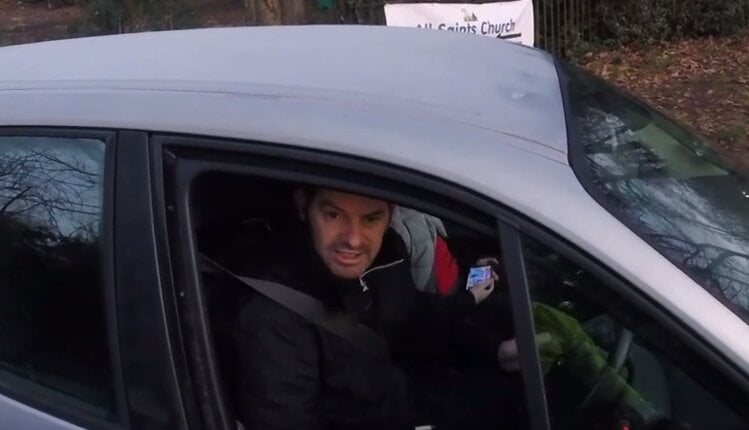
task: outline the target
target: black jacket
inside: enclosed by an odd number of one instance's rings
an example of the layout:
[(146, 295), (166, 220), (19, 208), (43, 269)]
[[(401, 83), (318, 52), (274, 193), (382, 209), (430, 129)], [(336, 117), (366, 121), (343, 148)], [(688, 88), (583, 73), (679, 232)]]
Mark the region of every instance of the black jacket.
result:
[(343, 281), (332, 275), (314, 250), (307, 232), (300, 230), (276, 253), (278, 261), (264, 277), (312, 295), (325, 303), (332, 312), (345, 312), (374, 330), (386, 339), (390, 350), (391, 360), (379, 359), (342, 338), (319, 327), (273, 301), (257, 294), (241, 309), (236, 334), (238, 357), (237, 382), (238, 415), (249, 430), (271, 429), (411, 429), (430, 420), (430, 401), (416, 381), (434, 374), (435, 369), (465, 363), (466, 355), (495, 360), (496, 343), (481, 337), (480, 330), (461, 330), (458, 322), (463, 313), (475, 306), (469, 293), (443, 298), (433, 294), (419, 292), (412, 284), (405, 245), (393, 231), (387, 231), (381, 251), (361, 280)]

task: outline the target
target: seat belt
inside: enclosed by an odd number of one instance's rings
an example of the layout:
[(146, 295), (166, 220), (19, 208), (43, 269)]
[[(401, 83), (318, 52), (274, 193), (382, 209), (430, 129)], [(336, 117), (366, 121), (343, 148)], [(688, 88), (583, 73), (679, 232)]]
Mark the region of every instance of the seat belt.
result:
[(322, 328), (344, 339), (363, 350), (381, 359), (390, 359), (389, 349), (385, 339), (369, 327), (354, 320), (351, 316), (341, 312), (332, 312), (319, 300), (309, 295), (275, 282), (236, 275), (213, 260), (201, 253), (201, 260), (220, 272), (240, 282), (260, 294)]

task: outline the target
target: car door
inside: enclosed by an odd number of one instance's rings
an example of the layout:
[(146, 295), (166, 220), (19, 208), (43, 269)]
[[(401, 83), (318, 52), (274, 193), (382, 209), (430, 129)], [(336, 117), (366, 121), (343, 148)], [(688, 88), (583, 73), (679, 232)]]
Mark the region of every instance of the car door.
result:
[[(648, 298), (640, 295), (623, 279), (576, 248), (574, 244), (550, 233), (540, 225), (508, 208), (445, 183), (393, 166), (373, 161), (270, 144), (181, 136), (160, 136), (153, 141), (154, 168), (161, 181), (156, 189), (164, 196), (162, 211), (176, 293), (181, 299), (176, 310), (187, 350), (191, 381), (204, 394), (199, 399), (203, 423), (209, 428), (233, 428), (237, 426), (236, 404), (220, 362), (220, 340), (216, 339), (210, 313), (211, 293), (202, 285), (200, 255), (205, 249), (198, 226), (210, 223), (211, 214), (204, 210), (228, 211), (222, 192), (232, 197), (232, 189), (256, 182), (265, 194), (246, 194), (247, 205), (262, 208), (279, 195), (273, 181), (307, 182), (390, 199), (480, 230), (493, 229), (501, 244), (504, 275), (511, 301), (511, 317), (524, 392), (525, 425), (532, 429), (593, 428), (617, 429), (708, 428), (715, 423), (728, 428), (746, 428), (746, 417), (737, 405), (747, 400), (745, 375)], [(201, 195), (195, 194), (195, 181), (212, 175), (224, 178), (210, 183)], [(244, 243), (242, 250), (256, 256), (251, 243)], [(212, 242), (220, 249), (230, 248), (223, 239)], [(573, 341), (565, 343), (565, 339), (579, 339), (583, 353)], [(218, 233), (208, 229), (208, 238)], [(244, 198), (240, 191), (234, 198)]]

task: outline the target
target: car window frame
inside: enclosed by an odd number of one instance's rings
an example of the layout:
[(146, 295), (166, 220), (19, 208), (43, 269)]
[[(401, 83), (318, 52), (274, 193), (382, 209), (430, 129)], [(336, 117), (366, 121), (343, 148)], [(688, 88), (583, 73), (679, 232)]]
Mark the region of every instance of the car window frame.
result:
[[(194, 234), (181, 234), (172, 227), (184, 224), (184, 211), (177, 208), (177, 200), (186, 203), (183, 179), (173, 179), (171, 173), (179, 160), (162, 147), (159, 136), (148, 137), (149, 153), (153, 178), (154, 214), (156, 221), (156, 250), (158, 257), (165, 314), (168, 320), (170, 338), (174, 346), (172, 353), (181, 402), (183, 406), (184, 428), (199, 429), (203, 428), (233, 430), (237, 427), (230, 423), (231, 414), (223, 395), (221, 382), (217, 379), (218, 371), (212, 340), (209, 334), (207, 318), (198, 276), (196, 256), (189, 251), (193, 249)], [(206, 375), (196, 369), (207, 370), (210, 374)]]
[[(152, 137), (153, 153), (163, 154), (166, 164), (180, 160), (190, 160), (194, 163), (177, 172), (175, 185), (181, 197), (164, 204), (173, 210), (188, 212), (189, 182), (209, 165), (220, 166), (222, 172), (253, 175), (271, 179), (305, 182), (341, 188), (389, 199), (472, 227), (489, 224), (472, 221), (471, 216), (457, 212), (449, 203), (460, 202), (472, 215), (480, 214), (493, 224), (494, 235), (498, 234), (508, 276), (509, 286), (524, 381), (526, 404), (532, 408), (529, 417), (530, 428), (537, 430), (550, 428), (540, 363), (536, 349), (529, 294), (522, 252), (521, 235), (525, 234), (550, 247), (613, 286), (641, 308), (651, 312), (710, 363), (741, 380), (741, 386), (749, 388), (749, 381), (743, 373), (698, 335), (682, 325), (664, 309), (610, 269), (571, 243), (515, 210), (453, 183), (399, 166), (349, 155), (273, 143), (214, 137), (205, 137), (163, 133)], [(194, 254), (188, 267), (182, 267), (193, 295), (199, 297), (199, 279)], [(199, 358), (204, 363), (215, 362), (204, 320), (200, 326), (203, 343)], [(175, 219), (182, 230), (191, 232), (189, 237), (181, 240), (182, 253), (189, 256), (191, 251), (187, 248), (195, 243), (194, 233), (184, 215), (182, 220)], [(214, 399), (214, 424), (225, 420), (226, 412)], [(305, 171), (289, 168), (289, 162), (307, 166), (318, 173), (316, 177)], [(209, 390), (215, 393), (222, 388), (209, 377), (199, 384), (209, 384)], [(202, 310), (192, 309), (193, 315), (201, 315)], [(336, 172), (347, 180), (335, 179)], [(281, 163), (281, 167), (272, 165), (271, 161)]]
[[(166, 169), (181, 160), (189, 162), (177, 168), (172, 179), (164, 174), (164, 188), (174, 187), (180, 197), (164, 200), (165, 211), (172, 214), (171, 222), (167, 213), (166, 222), (178, 225), (178, 230), (191, 232), (187, 235), (170, 238), (190, 260), (186, 265), (173, 258), (170, 262), (173, 272), (182, 273), (174, 284), (182, 283), (175, 293), (181, 297), (181, 313), (189, 315), (192, 321), (182, 325), (185, 339), (183, 343), (194, 348), (187, 351), (190, 360), (209, 368), (208, 375), (191, 375), (202, 393), (213, 393), (212, 399), (203, 397), (194, 401), (202, 407), (205, 427), (227, 429), (235, 427), (227, 408), (220, 400), (223, 388), (216, 378), (216, 361), (205, 313), (201, 306), (201, 288), (194, 254), (191, 249), (196, 241), (189, 219), (189, 193), (192, 180), (202, 172), (218, 170), (222, 172), (259, 176), (270, 179), (304, 182), (347, 189), (388, 199), (444, 217), (482, 233), (497, 236), (496, 217), (501, 214), (495, 211), (496, 205), (470, 191), (450, 184), (440, 178), (429, 178), (398, 167), (340, 154), (261, 142), (170, 134), (159, 134), (152, 137), (153, 153), (163, 158)], [(542, 386), (532, 389), (525, 387), (526, 395), (542, 398)], [(448, 202), (462, 201), (470, 210), (457, 211)], [(289, 168), (287, 164), (291, 161), (307, 167), (310, 171)], [(335, 172), (346, 172), (345, 180), (335, 179)], [(272, 160), (282, 166), (269, 167), (268, 160)], [(422, 183), (426, 178), (435, 186), (429, 186)], [(471, 216), (483, 217), (481, 222), (474, 221)], [(419, 189), (419, 193), (403, 191), (409, 189)], [(188, 333), (190, 324), (197, 334)], [(442, 192), (437, 193), (433, 191), (438, 185)], [(421, 186), (403, 184), (421, 182)], [(533, 425), (534, 430), (546, 428)], [(203, 340), (195, 343), (195, 337)]]
[(104, 305), (108, 351), (112, 373), (112, 386), (114, 398), (114, 420), (110, 421), (86, 414), (83, 400), (72, 399), (68, 396), (51, 388), (45, 388), (21, 377), (17, 379), (25, 381), (24, 385), (30, 384), (35, 388), (18, 390), (0, 381), (0, 393), (32, 408), (73, 424), (99, 429), (118, 429), (127, 428), (128, 418), (123, 374), (121, 369), (117, 314), (116, 309), (114, 239), (114, 219), (116, 156), (118, 146), (117, 131), (109, 129), (89, 129), (66, 127), (53, 127), (35, 126), (31, 127), (1, 126), (0, 137), (86, 138), (99, 140), (105, 143), (105, 154), (102, 179), (102, 205), (100, 239), (101, 267), (102, 274), (101, 283)]
[(190, 386), (185, 383), (187, 373), (182, 345), (178, 335), (168, 260), (168, 250), (162, 239), (163, 225), (163, 213), (158, 202), (163, 201), (159, 177), (161, 158), (154, 160), (151, 153), (148, 131), (120, 130), (117, 156), (116, 189), (115, 247), (118, 320), (120, 324), (120, 340), (126, 395), (128, 399), (129, 428), (172, 429), (188, 429), (197, 407), (190, 403), (191, 395)]

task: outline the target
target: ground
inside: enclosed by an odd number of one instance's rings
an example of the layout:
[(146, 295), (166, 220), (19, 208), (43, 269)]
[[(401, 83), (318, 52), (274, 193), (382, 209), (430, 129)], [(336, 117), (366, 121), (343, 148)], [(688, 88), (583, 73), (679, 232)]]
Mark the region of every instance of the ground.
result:
[(706, 139), (730, 153), (749, 160), (749, 33), (730, 37), (679, 41), (654, 47), (638, 48), (633, 47), (585, 55), (579, 61), (587, 69), (627, 89), (703, 135)]
[[(736, 36), (677, 41), (653, 47), (631, 47), (585, 55), (575, 60), (586, 68), (623, 87), (690, 127), (727, 152), (749, 163), (749, 33)], [(47, 2), (30, 4), (17, 0), (0, 0), (0, 45), (79, 36), (93, 29), (86, 11), (70, 6), (47, 8)], [(248, 19), (241, 0), (200, 0), (196, 13), (192, 14), (190, 25), (196, 27), (227, 25), (243, 25)], [(61, 0), (52, 0), (58, 3), (65, 3)]]
[(46, 2), (29, 4), (16, 0), (0, 0), (0, 45), (5, 45), (63, 38), (69, 37), (81, 20), (85, 18), (84, 13), (80, 8), (72, 7), (61, 7), (48, 9)]

